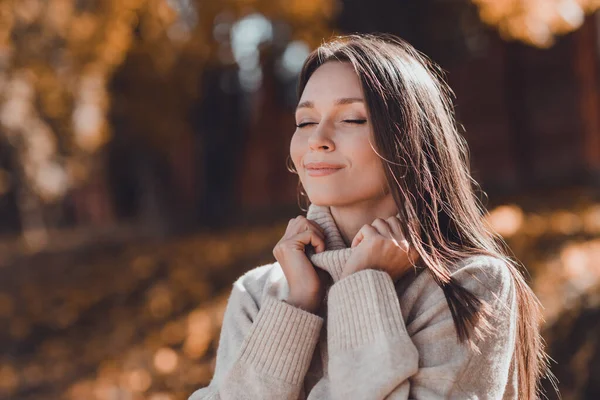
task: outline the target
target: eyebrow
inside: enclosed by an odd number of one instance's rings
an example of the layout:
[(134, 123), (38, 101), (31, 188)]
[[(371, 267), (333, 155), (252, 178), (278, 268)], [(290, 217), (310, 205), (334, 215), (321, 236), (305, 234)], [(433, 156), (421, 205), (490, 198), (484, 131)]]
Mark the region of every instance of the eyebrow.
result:
[[(333, 103), (337, 106), (350, 104), (359, 102), (364, 103), (364, 99), (360, 98), (352, 97), (348, 98), (342, 98), (338, 99)], [(300, 103), (299, 103), (295, 110), (297, 110), (301, 108), (314, 108), (314, 102), (310, 101), (304, 101)]]

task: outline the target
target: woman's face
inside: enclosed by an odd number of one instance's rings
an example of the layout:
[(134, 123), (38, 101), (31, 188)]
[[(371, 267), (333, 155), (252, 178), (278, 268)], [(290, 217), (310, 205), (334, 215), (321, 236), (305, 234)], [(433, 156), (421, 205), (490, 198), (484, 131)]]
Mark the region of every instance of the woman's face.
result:
[[(297, 128), (291, 140), (290, 151), (291, 157), (311, 203), (326, 206), (340, 206), (364, 202), (376, 202), (387, 193), (387, 185), (381, 161), (371, 146), (369, 140), (372, 136), (372, 126), (367, 114), (366, 106), (359, 79), (349, 63), (335, 62), (327, 62), (318, 68), (309, 79), (300, 99), (295, 117)], [(335, 164), (336, 169), (311, 169), (309, 163), (320, 163)]]

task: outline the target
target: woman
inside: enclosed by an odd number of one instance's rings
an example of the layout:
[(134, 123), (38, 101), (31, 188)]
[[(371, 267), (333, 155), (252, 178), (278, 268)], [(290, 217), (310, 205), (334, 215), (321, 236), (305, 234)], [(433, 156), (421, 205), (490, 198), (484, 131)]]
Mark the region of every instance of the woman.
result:
[(296, 112), (297, 128), (290, 143), (290, 159), (310, 202), (307, 214), (290, 220), (285, 233), (273, 250), (277, 262), (250, 270), (235, 282), (225, 313), (213, 379), (208, 387), (196, 391), (189, 399), (432, 399), (445, 398), (536, 399), (540, 377), (546, 372), (547, 363), (539, 333), (540, 305), (511, 259), (505, 255), (498, 239), (482, 221), (483, 210), (472, 191), (466, 145), (455, 128), (449, 90), (428, 60), (403, 40), (387, 35), (352, 35), (336, 38), (308, 55), (299, 79), (299, 102)]

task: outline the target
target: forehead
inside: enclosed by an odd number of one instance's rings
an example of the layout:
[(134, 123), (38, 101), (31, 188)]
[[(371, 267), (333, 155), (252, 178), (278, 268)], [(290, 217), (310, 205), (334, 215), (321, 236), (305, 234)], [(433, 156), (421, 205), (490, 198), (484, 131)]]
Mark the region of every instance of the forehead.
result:
[(344, 62), (331, 61), (323, 64), (313, 73), (305, 87), (300, 100), (304, 101), (308, 100), (316, 102), (332, 102), (337, 99), (347, 97), (363, 97), (361, 85), (358, 76), (350, 63)]

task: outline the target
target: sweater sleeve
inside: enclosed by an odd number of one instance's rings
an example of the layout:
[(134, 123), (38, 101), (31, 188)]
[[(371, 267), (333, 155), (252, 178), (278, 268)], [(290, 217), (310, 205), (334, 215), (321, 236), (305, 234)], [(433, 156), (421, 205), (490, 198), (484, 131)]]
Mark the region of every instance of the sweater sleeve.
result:
[[(495, 399), (502, 398), (509, 382), (509, 373), (514, 344), (514, 293), (510, 286), (511, 278), (507, 268), (491, 267), (477, 263), (461, 270), (455, 275), (461, 284), (477, 296), (481, 296), (492, 305), (492, 313), (505, 315), (498, 320), (496, 333), (477, 343), (479, 354), (458, 341), (453, 319), (442, 291), (429, 276), (427, 283), (412, 284), (412, 290), (418, 291), (414, 307), (411, 311), (411, 324), (405, 326), (400, 303), (392, 278), (386, 272), (372, 269), (362, 270), (340, 280), (331, 287), (328, 297), (328, 334), (330, 390), (332, 399), (447, 399)], [(512, 312), (508, 315), (502, 312), (508, 304)]]
[(265, 292), (260, 308), (244, 286), (236, 282), (229, 298), (224, 315), (217, 354), (214, 374), (209, 386), (196, 390), (188, 400), (239, 400), (250, 399), (297, 400), (323, 324), (323, 318), (288, 304)]

